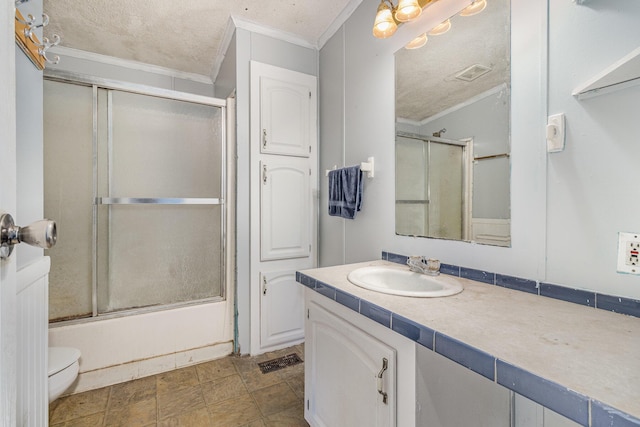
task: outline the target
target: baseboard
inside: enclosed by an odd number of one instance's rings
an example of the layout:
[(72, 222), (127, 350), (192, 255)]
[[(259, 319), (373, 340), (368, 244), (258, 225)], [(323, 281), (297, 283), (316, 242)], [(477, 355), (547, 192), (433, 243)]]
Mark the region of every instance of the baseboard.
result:
[(74, 383), (63, 395), (71, 395), (120, 383), (157, 374), (225, 357), (233, 352), (233, 342), (230, 341), (160, 356), (80, 373)]

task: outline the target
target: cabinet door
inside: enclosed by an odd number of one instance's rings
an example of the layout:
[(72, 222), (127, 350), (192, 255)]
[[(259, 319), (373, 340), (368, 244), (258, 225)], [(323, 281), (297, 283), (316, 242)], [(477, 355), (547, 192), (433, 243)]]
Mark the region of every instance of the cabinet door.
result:
[(311, 133), (315, 126), (311, 126), (313, 120), (312, 113), (312, 103), (316, 101), (312, 96), (312, 90), (315, 91), (315, 85), (311, 87), (308, 81), (311, 76), (301, 75), (302, 79), (296, 78), (299, 73), (288, 71), (292, 76), (284, 77), (260, 76), (260, 113), (261, 135), (261, 154), (272, 154), (309, 157), (312, 137)]
[[(307, 417), (310, 424), (315, 427), (343, 427), (361, 426), (376, 427), (396, 425), (396, 354), (395, 350), (338, 316), (311, 302), (309, 306), (308, 323), (305, 348)], [(388, 367), (383, 371), (383, 362), (386, 358)], [(378, 386), (386, 395), (386, 401), (378, 390)]]
[(260, 162), (262, 172), (260, 229), (261, 235), (261, 261), (306, 257), (310, 256), (311, 216), (311, 210), (309, 177), (310, 171), (307, 159), (277, 156), (272, 156)]
[(262, 286), (260, 303), (261, 321), (261, 347), (267, 347), (300, 339), (304, 337), (304, 288), (295, 281), (295, 270), (290, 271), (270, 272), (261, 273), (260, 281)]

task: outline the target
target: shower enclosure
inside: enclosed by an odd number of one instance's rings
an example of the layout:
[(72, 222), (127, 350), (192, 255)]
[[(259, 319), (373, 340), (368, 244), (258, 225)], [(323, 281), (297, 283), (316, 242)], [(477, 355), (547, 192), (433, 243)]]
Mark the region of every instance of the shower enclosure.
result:
[(472, 144), (470, 140), (457, 141), (434, 137), (427, 137), (411, 134), (399, 133), (396, 137), (396, 233), (400, 235), (419, 236), (460, 240), (468, 240), (471, 208), (471, 167), (470, 163)]
[(181, 93), (60, 72), (48, 75), (44, 83), (44, 148), (45, 216), (56, 219), (60, 233), (57, 246), (47, 252), (52, 262), (50, 277), (50, 322), (104, 316), (113, 316), (225, 299), (225, 196), (225, 100)]

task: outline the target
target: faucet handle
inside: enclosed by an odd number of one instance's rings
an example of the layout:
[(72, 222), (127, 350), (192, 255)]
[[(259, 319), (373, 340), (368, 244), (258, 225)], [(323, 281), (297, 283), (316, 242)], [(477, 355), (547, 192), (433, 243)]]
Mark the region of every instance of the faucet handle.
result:
[(429, 273), (439, 273), (440, 267), (440, 261), (436, 259), (430, 258), (426, 260), (427, 265), (427, 269)]

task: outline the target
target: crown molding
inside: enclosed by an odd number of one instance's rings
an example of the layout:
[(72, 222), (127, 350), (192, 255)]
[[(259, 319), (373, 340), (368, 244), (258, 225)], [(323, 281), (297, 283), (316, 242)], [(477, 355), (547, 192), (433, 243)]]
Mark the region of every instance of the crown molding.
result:
[(322, 49), (322, 48), (328, 41), (342, 26), (348, 19), (362, 2), (362, 0), (350, 0), (341, 12), (327, 28), (319, 38), (317, 42), (317, 46), (318, 50)]
[(188, 80), (200, 83), (208, 84), (212, 84), (213, 82), (210, 76), (186, 72), (136, 61), (123, 59), (86, 51), (61, 46), (57, 46), (50, 49), (52, 53), (57, 55), (71, 57), (78, 59), (87, 60), (100, 63), (122, 67), (135, 70), (158, 74), (180, 79)]
[(237, 28), (241, 28), (251, 32), (264, 35), (306, 48), (317, 49), (317, 44), (307, 39), (301, 37), (294, 34), (261, 24), (233, 15), (230, 16)]

